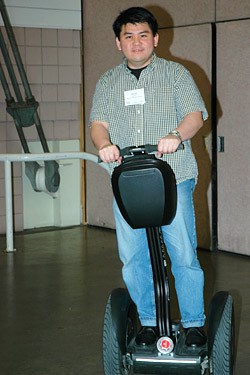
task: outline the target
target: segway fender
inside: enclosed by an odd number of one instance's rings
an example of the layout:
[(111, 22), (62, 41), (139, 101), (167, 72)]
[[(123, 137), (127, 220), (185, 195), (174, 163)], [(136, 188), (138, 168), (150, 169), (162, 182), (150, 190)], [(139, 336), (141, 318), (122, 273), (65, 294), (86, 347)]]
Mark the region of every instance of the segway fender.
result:
[(228, 292), (224, 291), (220, 291), (215, 294), (210, 302), (208, 320), (208, 354), (210, 355), (213, 345), (216, 333), (218, 329), (223, 313), (229, 294)]
[(128, 292), (125, 288), (116, 288), (111, 293), (111, 312), (113, 328), (116, 333), (117, 340), (121, 351), (124, 355), (126, 352), (126, 338), (127, 320), (129, 311), (132, 301)]

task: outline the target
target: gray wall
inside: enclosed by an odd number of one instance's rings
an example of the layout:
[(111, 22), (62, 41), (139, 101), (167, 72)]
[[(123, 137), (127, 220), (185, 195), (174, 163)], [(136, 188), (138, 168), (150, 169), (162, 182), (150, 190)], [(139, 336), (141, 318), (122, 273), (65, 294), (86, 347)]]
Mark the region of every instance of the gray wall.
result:
[[(141, 1), (139, 5), (147, 7), (156, 15), (160, 25), (160, 44), (156, 51), (158, 55), (183, 63), (191, 72), (200, 89), (210, 114), (211, 111), (211, 23), (216, 23), (221, 28), (221, 21), (237, 20), (235, 27), (244, 40), (246, 31), (241, 26), (245, 18), (250, 18), (250, 5), (248, 0), (237, 1), (229, 0), (205, 1), (193, 0), (187, 1), (163, 0), (154, 2), (153, 7), (151, 1)], [(84, 2), (84, 62), (85, 84), (85, 114), (87, 123), (93, 94), (96, 82), (101, 74), (121, 61), (121, 55), (115, 50), (114, 37), (111, 26), (119, 11), (131, 6), (138, 5), (133, 1), (115, 1), (111, 2), (107, 0), (101, 2), (97, 1)], [(195, 195), (195, 205), (197, 217), (197, 226), (199, 247), (210, 248), (211, 244), (211, 141), (211, 124), (209, 119), (193, 141), (193, 147), (199, 164), (199, 180)], [(114, 228), (114, 223), (112, 213), (112, 196), (108, 176), (96, 166), (87, 166), (87, 220), (89, 224), (104, 226)], [(219, 122), (224, 112), (222, 106), (227, 100), (228, 93), (221, 89), (218, 99), (218, 116)], [(86, 151), (95, 152), (89, 138), (89, 131), (86, 126)], [(222, 53), (219, 63), (223, 65), (224, 73), (229, 61), (224, 58)], [(227, 121), (228, 128), (236, 125)], [(230, 35), (230, 31), (225, 29), (223, 32)], [(226, 179), (223, 184), (227, 185), (230, 182)], [(223, 83), (219, 80), (219, 85)]]

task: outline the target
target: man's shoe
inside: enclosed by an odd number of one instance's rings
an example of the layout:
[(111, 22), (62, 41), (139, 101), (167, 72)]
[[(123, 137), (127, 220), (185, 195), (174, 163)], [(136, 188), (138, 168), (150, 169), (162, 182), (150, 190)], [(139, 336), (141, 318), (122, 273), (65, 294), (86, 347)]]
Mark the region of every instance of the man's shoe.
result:
[(155, 343), (157, 338), (157, 328), (155, 327), (143, 326), (138, 333), (135, 339), (136, 344), (142, 346), (151, 345)]
[(184, 329), (186, 336), (185, 344), (188, 346), (195, 346), (200, 347), (204, 345), (207, 341), (207, 338), (205, 333), (203, 327), (189, 327), (191, 328), (186, 328)]

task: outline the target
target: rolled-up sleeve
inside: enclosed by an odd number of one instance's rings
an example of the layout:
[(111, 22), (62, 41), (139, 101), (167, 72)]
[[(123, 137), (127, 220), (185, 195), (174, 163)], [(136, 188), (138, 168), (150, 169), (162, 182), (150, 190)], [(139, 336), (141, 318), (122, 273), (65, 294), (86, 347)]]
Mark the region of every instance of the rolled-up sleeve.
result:
[(186, 68), (182, 67), (178, 73), (177, 78), (175, 84), (175, 97), (176, 105), (178, 120), (181, 121), (188, 113), (200, 111), (202, 114), (203, 120), (206, 120), (208, 118), (208, 114), (205, 105), (198, 88), (193, 78), (190, 73)]
[(89, 119), (89, 126), (90, 128), (92, 122), (95, 121), (101, 121), (108, 122), (108, 101), (107, 96), (105, 93), (105, 85), (103, 79), (101, 78), (97, 83), (95, 90), (95, 92), (93, 97), (92, 106)]

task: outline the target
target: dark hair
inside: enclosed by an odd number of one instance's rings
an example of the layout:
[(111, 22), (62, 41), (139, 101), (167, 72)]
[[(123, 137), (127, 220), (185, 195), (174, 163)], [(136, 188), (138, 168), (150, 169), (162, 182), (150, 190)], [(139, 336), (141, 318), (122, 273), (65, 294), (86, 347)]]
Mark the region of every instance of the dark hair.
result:
[(115, 34), (118, 39), (120, 38), (120, 33), (123, 25), (125, 25), (128, 23), (134, 24), (139, 23), (148, 23), (149, 26), (152, 31), (153, 35), (154, 36), (155, 36), (158, 30), (158, 24), (156, 19), (152, 13), (146, 9), (142, 7), (131, 7), (121, 12), (114, 22), (113, 25), (113, 30)]

